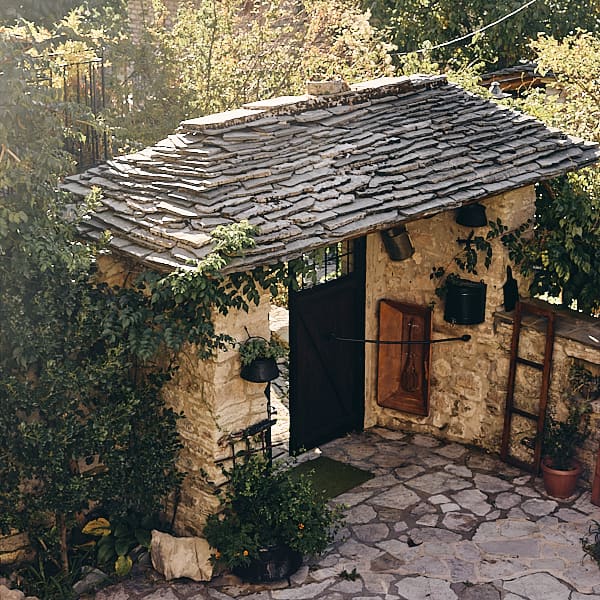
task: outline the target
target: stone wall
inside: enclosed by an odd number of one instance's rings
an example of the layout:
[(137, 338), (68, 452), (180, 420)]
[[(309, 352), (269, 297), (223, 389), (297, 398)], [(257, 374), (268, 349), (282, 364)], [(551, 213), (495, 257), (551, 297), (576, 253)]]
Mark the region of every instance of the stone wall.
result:
[[(415, 249), (414, 255), (405, 261), (395, 262), (389, 259), (378, 234), (368, 236), (367, 246), (366, 338), (376, 338), (378, 333), (377, 308), (379, 299), (388, 299), (425, 305), (433, 304), (433, 338), (455, 337), (468, 333), (473, 338), (467, 343), (432, 345), (430, 380), (430, 408), (428, 417), (421, 417), (378, 406), (376, 401), (377, 365), (377, 346), (366, 346), (365, 428), (375, 425), (427, 432), (443, 438), (476, 445), (499, 453), (503, 427), (512, 325), (510, 316), (499, 316), (503, 308), (502, 286), (506, 278), (506, 266), (510, 264), (507, 254), (499, 241), (493, 241), (493, 258), (489, 271), (481, 264), (476, 277), (458, 272), (467, 279), (483, 279), (487, 284), (487, 299), (485, 321), (477, 326), (452, 325), (443, 320), (444, 303), (435, 294), (436, 281), (429, 278), (433, 266), (450, 266), (453, 256), (460, 250), (455, 238), (465, 236), (471, 229), (455, 224), (454, 211), (410, 223), (407, 227)], [(567, 331), (580, 331), (582, 326), (572, 323), (572, 317), (562, 316), (555, 344), (550, 400), (561, 407), (569, 369), (574, 360), (585, 361), (586, 365), (600, 365), (600, 347), (581, 335), (568, 337)], [(509, 228), (517, 225), (533, 215), (535, 196), (531, 186), (516, 191), (487, 199), (484, 203), (489, 221), (499, 217)], [(593, 415), (594, 432), (581, 455), (587, 466), (585, 478), (593, 468), (599, 440), (600, 406), (596, 406)], [(543, 336), (536, 331), (529, 336), (523, 336), (522, 355), (540, 359)], [(533, 405), (540, 388), (532, 377), (522, 377), (517, 382), (521, 396), (525, 396), (528, 387)], [(519, 290), (522, 296), (528, 285), (516, 275), (519, 282)], [(485, 228), (475, 232), (480, 236), (488, 232)]]
[[(179, 458), (179, 467), (187, 473), (183, 486), (175, 523), (176, 533), (200, 535), (207, 516), (216, 510), (218, 503), (206, 479), (220, 484), (223, 480), (220, 466), (215, 462), (230, 457), (232, 452), (226, 441), (227, 435), (241, 430), (266, 418), (266, 399), (264, 395), (265, 384), (250, 383), (241, 379), (239, 355), (235, 350), (219, 351), (212, 360), (198, 361), (194, 348), (188, 347), (180, 356), (180, 368), (175, 378), (168, 383), (164, 390), (166, 404), (185, 414), (185, 418), (179, 422), (179, 430), (184, 447)], [(240, 342), (247, 338), (245, 327), (253, 334), (269, 338), (268, 323), (269, 306), (267, 297), (258, 307), (252, 306), (248, 313), (241, 311), (231, 311), (227, 316), (219, 315), (215, 318), (217, 330), (226, 332)], [(228, 468), (232, 465), (228, 460), (223, 464)], [(202, 474), (201, 469), (206, 472), (207, 478)]]
[(12, 530), (9, 534), (0, 537), (0, 566), (18, 564), (30, 560), (34, 557), (34, 553), (29, 543), (29, 537), (27, 533), (22, 533), (16, 530)]
[[(417, 417), (378, 406), (376, 401), (377, 347), (366, 347), (366, 371), (365, 426), (377, 424), (390, 427), (408, 427), (447, 438), (475, 444), (490, 449), (498, 449), (502, 429), (504, 396), (498, 387), (506, 379), (509, 358), (499, 355), (498, 339), (494, 329), (493, 312), (503, 304), (502, 286), (506, 278), (507, 253), (498, 240), (493, 242), (493, 260), (488, 271), (480, 264), (477, 278), (464, 273), (465, 278), (484, 279), (487, 284), (487, 299), (485, 322), (470, 326), (451, 325), (443, 320), (443, 303), (435, 294), (436, 281), (429, 278), (433, 267), (444, 266), (451, 272), (452, 258), (461, 250), (455, 239), (468, 235), (470, 229), (455, 223), (454, 210), (407, 224), (415, 251), (411, 258), (400, 262), (390, 261), (378, 233), (367, 238), (366, 338), (376, 338), (378, 333), (377, 308), (380, 298), (425, 305), (433, 304), (433, 338), (455, 337), (466, 333), (472, 336), (471, 342), (448, 345), (432, 345), (430, 380), (430, 411), (427, 417)], [(535, 195), (533, 187), (527, 187), (507, 194), (493, 197), (484, 202), (489, 220), (500, 218), (509, 227), (515, 226), (533, 214)], [(479, 230), (485, 235), (487, 228)]]
[[(561, 418), (566, 417), (569, 394), (567, 389), (569, 372), (573, 364), (584, 367), (596, 376), (600, 374), (600, 344), (593, 339), (600, 339), (600, 325), (596, 320), (558, 309), (554, 306), (556, 333), (552, 364), (549, 400), (549, 405), (555, 409)], [(600, 441), (600, 400), (595, 400), (590, 403), (592, 409), (590, 427), (591, 435), (578, 453), (578, 458), (584, 463), (583, 481), (592, 482)], [(522, 331), (520, 343), (520, 355), (534, 359), (542, 356), (544, 337), (537, 328), (527, 326)], [(510, 315), (498, 313), (494, 321), (498, 337), (500, 356), (508, 362), (512, 332), (512, 319)], [(534, 381), (523, 381), (520, 387), (521, 398), (528, 385), (533, 387), (538, 383)], [(506, 378), (499, 383), (498, 393), (506, 395)]]
[[(223, 480), (220, 466), (215, 461), (231, 456), (231, 447), (223, 441), (231, 433), (239, 431), (266, 418), (265, 385), (247, 382), (241, 379), (239, 355), (236, 350), (218, 351), (212, 359), (203, 361), (198, 359), (196, 349), (188, 344), (179, 355), (179, 370), (163, 390), (165, 402), (177, 412), (183, 412), (186, 417), (177, 423), (184, 447), (179, 456), (178, 467), (187, 473), (176, 509), (175, 529), (178, 534), (200, 534), (207, 516), (215, 510), (218, 501), (207, 481), (219, 482)], [(214, 317), (217, 332), (226, 332), (240, 342), (247, 338), (246, 328), (252, 334), (269, 338), (269, 298), (267, 293), (258, 306), (251, 305), (249, 312), (233, 310), (226, 316), (219, 314)], [(99, 278), (113, 285), (126, 285), (132, 282), (141, 267), (128, 261), (120, 261), (113, 255), (105, 255), (99, 259)], [(172, 502), (168, 509), (169, 517), (174, 507)], [(223, 465), (230, 467), (231, 463), (227, 461)]]

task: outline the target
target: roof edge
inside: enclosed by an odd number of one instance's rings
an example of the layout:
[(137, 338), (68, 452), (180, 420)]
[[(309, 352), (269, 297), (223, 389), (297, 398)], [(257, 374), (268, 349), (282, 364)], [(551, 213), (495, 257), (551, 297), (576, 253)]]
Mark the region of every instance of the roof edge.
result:
[(241, 108), (183, 121), (178, 126), (177, 133), (193, 133), (241, 125), (272, 115), (290, 114), (340, 105), (350, 105), (359, 103), (366, 100), (437, 88), (449, 84), (445, 75), (432, 75), (418, 74), (413, 76), (391, 77), (382, 77), (351, 85), (349, 90), (334, 94), (326, 95), (314, 95), (284, 96), (243, 104)]

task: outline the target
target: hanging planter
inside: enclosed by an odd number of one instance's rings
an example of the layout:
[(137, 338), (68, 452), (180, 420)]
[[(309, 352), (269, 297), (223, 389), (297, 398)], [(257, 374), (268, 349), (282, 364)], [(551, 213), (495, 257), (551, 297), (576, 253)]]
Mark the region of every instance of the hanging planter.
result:
[(249, 338), (240, 345), (240, 358), (242, 366), (240, 375), (244, 379), (251, 382), (260, 383), (265, 383), (276, 379), (280, 373), (276, 361), (276, 359), (285, 355), (285, 348), (275, 339), (267, 340), (259, 336), (249, 337)]
[(451, 323), (458, 324), (469, 325), (481, 323), (485, 320), (485, 314), (486, 294), (487, 286), (483, 281), (477, 282), (463, 279), (456, 276), (452, 277), (449, 276), (446, 282), (446, 287), (444, 320)]

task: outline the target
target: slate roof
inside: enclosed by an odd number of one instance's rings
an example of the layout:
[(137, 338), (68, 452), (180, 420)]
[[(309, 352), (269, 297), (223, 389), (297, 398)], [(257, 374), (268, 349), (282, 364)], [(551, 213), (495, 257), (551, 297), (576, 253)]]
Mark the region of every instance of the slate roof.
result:
[(315, 248), (450, 209), (591, 164), (600, 158), (599, 146), (571, 138), (527, 116), (464, 91), (441, 76), (416, 76), (409, 78), (384, 78), (350, 86), (350, 90), (336, 95), (283, 97), (245, 105), (240, 109), (182, 122), (176, 134), (139, 152), (117, 158), (66, 180), (64, 187), (76, 195), (86, 195), (94, 185), (103, 188), (103, 205), (85, 225), (84, 233), (93, 238), (110, 229), (113, 247), (156, 268), (171, 269), (203, 256), (210, 250), (209, 232), (216, 226), (246, 219), (260, 227), (256, 247), (231, 265), (236, 270), (294, 257)]

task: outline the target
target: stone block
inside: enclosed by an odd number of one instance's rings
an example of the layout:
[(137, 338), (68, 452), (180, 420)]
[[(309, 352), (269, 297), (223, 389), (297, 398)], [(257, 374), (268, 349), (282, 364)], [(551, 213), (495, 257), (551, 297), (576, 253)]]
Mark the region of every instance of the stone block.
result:
[(13, 552), (20, 549), (27, 548), (29, 545), (29, 537), (27, 533), (22, 533), (14, 532), (8, 535), (0, 537), (0, 553)]
[(10, 589), (4, 585), (0, 585), (0, 600), (22, 600), (25, 598), (25, 594), (21, 591), (16, 589)]
[(211, 549), (208, 543), (204, 538), (194, 537), (188, 537), (178, 538), (165, 533), (154, 530), (152, 534), (151, 557), (154, 568), (168, 580), (184, 577), (197, 581), (208, 581), (212, 578), (213, 567), (210, 561)]

